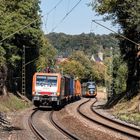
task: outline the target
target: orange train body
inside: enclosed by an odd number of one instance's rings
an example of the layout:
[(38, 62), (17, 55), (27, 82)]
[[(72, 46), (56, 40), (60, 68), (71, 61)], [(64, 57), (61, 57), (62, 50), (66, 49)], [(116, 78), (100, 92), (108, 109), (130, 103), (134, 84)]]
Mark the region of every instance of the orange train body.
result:
[(81, 95), (81, 84), (79, 80), (75, 80), (72, 78), (67, 76), (63, 76), (59, 73), (35, 73), (33, 77), (32, 86), (32, 98), (34, 105), (38, 107), (41, 106), (51, 105), (52, 106), (59, 106), (67, 102), (67, 100), (72, 98), (72, 99), (78, 96), (79, 98)]
[(79, 80), (75, 80), (75, 85), (73, 86), (75, 86), (74, 90), (75, 88), (74, 93), (76, 96), (82, 95), (81, 94), (81, 84)]

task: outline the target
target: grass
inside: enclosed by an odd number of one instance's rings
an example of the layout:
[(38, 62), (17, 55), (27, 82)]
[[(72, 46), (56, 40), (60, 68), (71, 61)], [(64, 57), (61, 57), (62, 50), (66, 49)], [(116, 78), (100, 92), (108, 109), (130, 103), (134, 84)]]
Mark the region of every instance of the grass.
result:
[(138, 95), (138, 96), (134, 98), (130, 101), (125, 101), (118, 103), (115, 107), (114, 106), (112, 110), (111, 108), (111, 111), (115, 117), (116, 115), (117, 117), (118, 118), (129, 123), (136, 124), (134, 125), (139, 125), (140, 127), (140, 109), (139, 111), (138, 107), (140, 103), (140, 95)]
[(27, 108), (31, 106), (31, 103), (29, 103), (19, 98), (18, 98), (15, 96), (11, 94), (8, 96), (3, 96), (5, 97), (1, 96), (0, 99), (0, 112), (5, 112), (14, 111), (21, 110)]
[(119, 114), (119, 116), (118, 117), (122, 120), (127, 121), (125, 122), (131, 123), (136, 125), (140, 125), (140, 113), (125, 113), (123, 114)]

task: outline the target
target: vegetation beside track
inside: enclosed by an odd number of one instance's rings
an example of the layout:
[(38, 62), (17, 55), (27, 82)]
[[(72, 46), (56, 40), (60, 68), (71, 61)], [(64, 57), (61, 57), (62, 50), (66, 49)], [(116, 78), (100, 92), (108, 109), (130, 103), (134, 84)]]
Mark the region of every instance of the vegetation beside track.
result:
[(139, 107), (140, 95), (137, 96), (131, 100), (129, 101), (127, 101), (127, 100), (119, 103), (111, 109), (112, 114), (118, 118), (129, 123), (130, 123), (140, 126), (140, 109)]
[(0, 112), (6, 112), (4, 113), (15, 111), (21, 110), (27, 108), (31, 106), (31, 102), (26, 101), (23, 99), (16, 96), (12, 94), (8, 94), (10, 95), (8, 97), (2, 96), (0, 99)]

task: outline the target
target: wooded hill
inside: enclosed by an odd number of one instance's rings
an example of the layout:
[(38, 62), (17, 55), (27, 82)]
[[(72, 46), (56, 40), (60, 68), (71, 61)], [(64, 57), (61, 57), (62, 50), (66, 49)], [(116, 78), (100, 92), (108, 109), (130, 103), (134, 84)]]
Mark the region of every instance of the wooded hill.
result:
[(104, 57), (109, 56), (110, 56), (110, 49), (111, 47), (114, 48), (114, 51), (118, 51), (118, 41), (115, 36), (114, 34), (104, 35), (96, 35), (93, 33), (86, 34), (84, 33), (77, 35), (69, 35), (62, 33), (51, 33), (46, 35), (46, 36), (49, 40), (49, 41), (58, 51), (58, 55), (62, 55), (63, 57), (67, 57), (73, 53), (74, 51), (79, 50), (77, 51), (82, 51), (87, 55), (91, 56), (93, 53), (96, 56), (99, 51), (103, 52), (104, 53)]

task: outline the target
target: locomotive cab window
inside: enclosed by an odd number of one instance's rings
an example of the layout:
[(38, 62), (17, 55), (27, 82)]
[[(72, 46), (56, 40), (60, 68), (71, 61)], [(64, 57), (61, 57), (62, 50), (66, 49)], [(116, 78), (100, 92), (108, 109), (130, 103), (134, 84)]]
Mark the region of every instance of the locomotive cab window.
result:
[(89, 85), (88, 88), (91, 89), (95, 89), (95, 85)]
[(57, 86), (57, 77), (55, 76), (47, 76), (47, 84), (50, 86)]
[(36, 79), (36, 85), (38, 86), (42, 86), (46, 84), (46, 79), (47, 77), (42, 75), (40, 76), (41, 75), (38, 76), (37, 74)]
[(90, 90), (95, 90), (96, 87), (95, 82), (88, 82), (87, 84), (87, 88)]
[(36, 85), (39, 86), (57, 86), (57, 76), (49, 76), (41, 75), (37, 75), (36, 80)]

